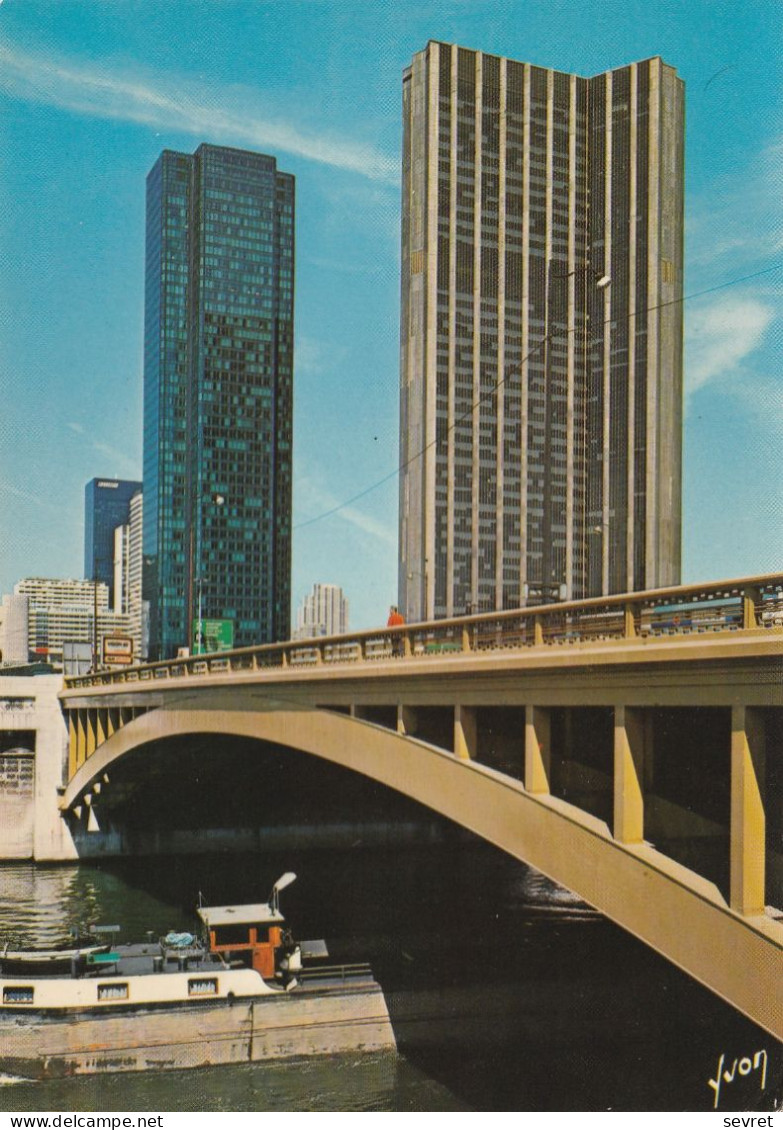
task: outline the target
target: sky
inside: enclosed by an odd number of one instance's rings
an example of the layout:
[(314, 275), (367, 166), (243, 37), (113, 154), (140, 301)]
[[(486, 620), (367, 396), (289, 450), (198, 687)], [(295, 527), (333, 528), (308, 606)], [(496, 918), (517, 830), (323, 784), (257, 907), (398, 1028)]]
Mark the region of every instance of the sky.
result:
[(689, 583), (779, 570), (783, 543), (783, 333), (783, 225), (781, 221), (783, 0), (362, 0), (0, 0), (0, 594), (24, 576), (83, 576), (84, 486), (93, 477), (141, 478), (145, 177), (164, 147), (192, 153), (202, 141), (268, 152), (297, 179), (293, 605), (318, 581), (341, 584), (350, 602), (352, 629), (382, 624), (396, 595), (398, 430), (401, 77), (412, 56), (432, 38), (586, 76), (660, 54), (686, 83), (686, 326), (683, 581)]

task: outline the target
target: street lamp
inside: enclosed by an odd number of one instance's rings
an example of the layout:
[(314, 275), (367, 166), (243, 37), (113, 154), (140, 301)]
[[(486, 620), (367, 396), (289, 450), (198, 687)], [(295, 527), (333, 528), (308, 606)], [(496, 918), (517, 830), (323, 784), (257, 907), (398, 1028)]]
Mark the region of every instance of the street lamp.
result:
[(589, 527), (588, 534), (600, 536), (601, 540), (600, 553), (601, 551), (601, 586), (602, 592), (608, 593), (609, 589), (609, 566), (608, 533), (610, 529), (610, 522), (608, 519)]
[[(598, 292), (607, 292), (612, 282), (611, 274), (599, 275), (599, 271), (588, 262), (567, 271), (556, 270), (558, 266), (569, 265), (549, 257), (546, 261), (545, 269), (543, 361), (543, 462), (544, 466), (543, 489), (542, 549), (539, 581), (533, 581), (525, 595), (526, 600), (537, 591), (540, 599), (565, 600), (564, 593), (568, 591), (568, 565), (565, 559), (565, 551), (560, 555), (555, 547), (552, 531), (556, 501), (553, 497), (553, 481), (551, 469), (553, 435), (554, 393), (551, 377), (551, 356), (553, 340), (559, 336), (567, 336), (577, 328), (577, 308), (576, 283), (570, 283), (577, 275), (582, 275), (584, 285), (580, 305), (585, 313), (589, 307), (588, 296), (588, 282), (592, 282)], [(583, 362), (586, 368), (588, 342), (585, 335), (583, 346)], [(583, 427), (586, 427), (586, 406), (583, 406)], [(566, 581), (561, 580), (564, 570), (566, 574)], [(604, 293), (605, 310), (608, 295)], [(566, 284), (569, 292), (564, 294)]]
[[(203, 654), (205, 649), (202, 607), (203, 573), (203, 509), (199, 506), (198, 553), (198, 574), (196, 579), (197, 587), (197, 620), (196, 639), (194, 643), (194, 654)], [(217, 492), (210, 495), (210, 500), (216, 507), (222, 507), (226, 502), (226, 497), (221, 493)]]
[[(423, 613), (419, 619), (428, 619), (429, 607), (428, 603), (429, 597), (429, 585), (428, 558), (425, 557), (423, 562), (424, 566), (423, 572), (418, 570), (407, 572), (406, 577), (409, 582), (418, 577), (423, 581)], [(406, 607), (406, 614), (408, 610)]]

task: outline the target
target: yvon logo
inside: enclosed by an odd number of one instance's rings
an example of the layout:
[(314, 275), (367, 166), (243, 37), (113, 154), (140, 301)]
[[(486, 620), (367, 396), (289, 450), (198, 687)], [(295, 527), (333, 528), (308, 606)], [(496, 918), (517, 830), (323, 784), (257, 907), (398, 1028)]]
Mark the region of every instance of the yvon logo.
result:
[(742, 1077), (747, 1076), (753, 1071), (761, 1070), (760, 1083), (760, 1090), (764, 1090), (766, 1085), (767, 1065), (767, 1050), (758, 1050), (752, 1057), (748, 1056), (734, 1059), (730, 1068), (726, 1067), (728, 1063), (725, 1053), (720, 1054), (715, 1078), (708, 1079), (708, 1086), (714, 1090), (714, 1098), (713, 1109), (718, 1109), (722, 1085), (733, 1083), (738, 1074)]

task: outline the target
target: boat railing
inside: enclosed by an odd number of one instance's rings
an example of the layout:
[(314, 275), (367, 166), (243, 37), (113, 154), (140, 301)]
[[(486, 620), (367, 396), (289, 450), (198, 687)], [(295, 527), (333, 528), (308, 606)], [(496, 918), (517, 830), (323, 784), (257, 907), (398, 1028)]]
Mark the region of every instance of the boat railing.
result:
[(369, 963), (349, 963), (330, 966), (323, 966), (316, 969), (304, 969), (297, 976), (298, 980), (303, 983), (338, 980), (344, 982), (358, 978), (372, 978), (373, 974)]

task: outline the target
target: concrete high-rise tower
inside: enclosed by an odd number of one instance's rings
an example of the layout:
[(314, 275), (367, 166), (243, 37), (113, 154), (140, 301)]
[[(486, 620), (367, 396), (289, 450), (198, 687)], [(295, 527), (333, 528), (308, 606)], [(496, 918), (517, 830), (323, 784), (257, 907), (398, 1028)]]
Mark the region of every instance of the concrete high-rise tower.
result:
[(278, 171), (273, 156), (202, 144), (193, 156), (165, 150), (147, 178), (147, 213), (144, 394), (144, 595), (150, 606), (150, 656), (165, 658), (192, 644), (198, 618), (232, 621), (234, 646), (289, 638), (290, 610), (294, 242), (294, 177)]
[(680, 570), (684, 87), (673, 69), (656, 57), (587, 79), (432, 41), (404, 74), (401, 375), (400, 603), (410, 619), (510, 607), (560, 596), (576, 598), (678, 583)]

